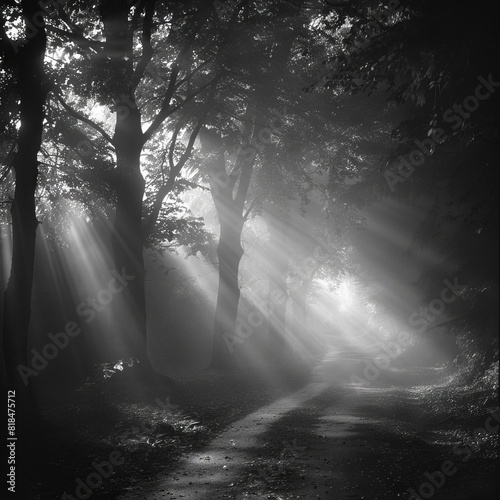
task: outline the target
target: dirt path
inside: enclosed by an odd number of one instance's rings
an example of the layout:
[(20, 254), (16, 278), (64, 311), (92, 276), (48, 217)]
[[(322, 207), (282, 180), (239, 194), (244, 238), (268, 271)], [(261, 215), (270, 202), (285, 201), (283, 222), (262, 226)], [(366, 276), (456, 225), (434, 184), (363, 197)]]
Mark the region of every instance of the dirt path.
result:
[[(359, 374), (363, 366), (359, 353), (331, 351), (314, 371), (312, 382), (301, 390), (257, 411), (232, 425), (201, 452), (191, 453), (183, 459), (173, 473), (155, 485), (130, 491), (118, 499), (250, 500), (265, 499), (285, 500), (302, 498), (330, 500), (411, 498), (410, 489), (424, 495), (412, 497), (458, 500), (494, 498), (491, 488), (483, 484), (491, 475), (490, 464), (470, 462), (464, 469), (449, 447), (433, 442), (425, 424), (425, 416), (405, 411), (401, 401), (401, 389), (388, 383), (394, 375), (389, 372), (366, 388), (356, 388), (348, 381), (351, 374)], [(457, 469), (449, 475), (436, 474), (447, 460)], [(412, 382), (406, 372), (404, 383)]]
[(291, 395), (264, 407), (231, 425), (227, 430), (214, 439), (203, 452), (196, 452), (188, 454), (179, 464), (175, 471), (164, 481), (153, 488), (133, 490), (119, 497), (119, 500), (132, 499), (144, 499), (153, 500), (167, 498), (174, 499), (195, 500), (205, 498), (224, 498), (224, 492), (231, 484), (235, 484), (254, 454), (261, 444), (260, 438), (272, 425), (278, 422), (288, 413), (306, 404), (310, 400), (322, 393), (327, 387), (320, 373), (321, 366), (317, 368), (311, 383), (302, 389)]

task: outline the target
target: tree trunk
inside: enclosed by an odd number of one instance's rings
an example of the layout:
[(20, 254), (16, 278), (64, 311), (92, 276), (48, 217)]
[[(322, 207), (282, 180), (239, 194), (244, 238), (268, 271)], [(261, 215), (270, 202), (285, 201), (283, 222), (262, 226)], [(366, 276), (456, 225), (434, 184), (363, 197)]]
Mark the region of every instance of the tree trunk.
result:
[[(12, 221), (12, 238), (13, 244), (11, 273), (4, 296), (3, 321), (3, 336), (2, 341), (6, 376), (7, 392), (3, 391), (4, 397), (10, 396), (15, 392), (15, 437), (19, 437), (17, 447), (18, 478), (16, 492), (29, 495), (29, 489), (26, 483), (30, 463), (33, 456), (30, 448), (39, 430), (40, 418), (34, 389), (30, 379), (22, 378), (19, 369), (20, 365), (30, 367), (28, 360), (28, 338), (30, 318), (35, 254), (35, 245), (37, 224), (35, 197), (38, 175), (38, 153), (41, 146), (44, 116), (44, 105), (47, 93), (44, 69), (44, 59), (46, 47), (46, 35), (43, 21), (39, 16), (39, 27), (35, 34), (27, 33), (25, 44), (20, 48), (16, 58), (17, 72), (17, 86), (20, 102), (20, 125), (17, 149), (13, 162), (15, 174), (15, 192), (11, 209)], [(41, 11), (35, 0), (22, 0), (23, 17), (30, 20)]]
[[(44, 112), (44, 105), (47, 93), (44, 71), (44, 60), (46, 45), (46, 36), (43, 24), (32, 37), (27, 36), (27, 41), (19, 50), (17, 57), (17, 88), (20, 100), (20, 124), (17, 150), (13, 162), (15, 177), (15, 192), (11, 209), (12, 221), (12, 238), (13, 244), (11, 273), (4, 297), (3, 344), (7, 381), (10, 389), (16, 391), (19, 419), (31, 420), (38, 415), (31, 383), (25, 385), (18, 371), (18, 365), (28, 366), (27, 353), (34, 266), (36, 230), (38, 223), (36, 216), (35, 196), (38, 174), (38, 154), (42, 139)], [(36, 2), (32, 0), (23, 0), (22, 5), (24, 18), (31, 19), (40, 10)]]
[(117, 157), (116, 182), (116, 212), (112, 236), (113, 253), (116, 270), (127, 275), (127, 286), (117, 298), (115, 311), (115, 319), (120, 329), (120, 337), (123, 342), (123, 355), (133, 355), (139, 358), (141, 362), (148, 363), (146, 352), (146, 307), (145, 302), (143, 249), (144, 245), (142, 229), (142, 211), (145, 182), (140, 169), (140, 156), (142, 149), (140, 114), (138, 109), (130, 109), (127, 118), (117, 118), (114, 140)]
[(214, 324), (214, 335), (212, 365), (218, 367), (234, 366), (234, 358), (230, 357), (233, 353), (234, 343), (232, 337), (235, 332), (240, 292), (238, 276), (239, 265), (244, 252), (240, 242), (244, 220), (241, 215), (234, 214), (232, 218), (222, 214), (220, 221), (221, 232), (217, 252), (219, 264), (219, 283)]
[[(210, 155), (207, 166), (212, 197), (218, 214), (220, 227), (220, 237), (217, 251), (219, 264), (219, 283), (214, 325), (213, 353), (211, 367), (218, 368), (236, 366), (234, 355), (237, 315), (240, 293), (238, 278), (239, 265), (244, 252), (241, 246), (241, 235), (246, 218), (243, 214), (243, 210), (254, 164), (254, 153), (251, 148), (247, 148), (238, 154), (237, 163), (231, 174), (227, 174), (222, 142), (220, 135), (213, 130), (203, 129), (199, 132), (203, 149)], [(245, 127), (242, 134), (245, 141), (249, 141), (251, 135), (255, 133), (253, 109), (247, 108), (245, 116), (245, 123), (250, 124)], [(238, 187), (233, 197), (233, 191), (238, 180)]]
[(130, 4), (114, 0), (100, 0), (100, 12), (106, 37), (106, 51), (109, 58), (109, 64), (114, 84), (112, 97), (117, 106), (115, 129), (113, 139), (117, 161), (115, 190), (116, 194), (116, 212), (112, 235), (112, 248), (116, 271), (127, 276), (127, 285), (113, 302), (113, 325), (120, 343), (117, 347), (117, 355), (121, 357), (133, 356), (139, 359), (141, 371), (149, 376), (154, 374), (147, 352), (147, 340), (143, 250), (144, 242), (142, 223), (143, 200), (145, 189), (145, 182), (140, 169), (140, 157), (144, 143), (144, 136), (141, 123), (141, 113), (135, 101), (135, 88), (132, 82), (134, 73), (133, 60), (133, 30), (130, 25), (129, 16)]

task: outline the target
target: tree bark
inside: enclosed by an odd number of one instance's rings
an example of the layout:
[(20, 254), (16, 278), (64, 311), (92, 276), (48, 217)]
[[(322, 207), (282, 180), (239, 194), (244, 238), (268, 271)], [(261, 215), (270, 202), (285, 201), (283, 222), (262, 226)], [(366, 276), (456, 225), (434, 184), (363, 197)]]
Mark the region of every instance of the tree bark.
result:
[(112, 244), (115, 267), (119, 273), (126, 273), (130, 278), (127, 286), (120, 295), (119, 299), (116, 303), (119, 308), (115, 310), (115, 315), (120, 325), (120, 336), (131, 351), (127, 354), (139, 357), (141, 362), (149, 363), (146, 354), (146, 310), (144, 280), (145, 274), (143, 256), (144, 241), (142, 229), (142, 213), (145, 182), (140, 169), (140, 156), (142, 149), (140, 116), (138, 109), (130, 109), (130, 115), (125, 119), (118, 118), (114, 139), (117, 157), (116, 180), (116, 211), (112, 237)]
[(172, 174), (170, 184), (159, 192), (152, 215), (144, 225), (143, 220), (143, 202), (145, 191), (145, 181), (141, 171), (141, 154), (145, 144), (172, 112), (171, 101), (174, 95), (180, 66), (192, 50), (192, 44), (189, 40), (181, 50), (171, 72), (170, 79), (161, 108), (144, 133), (141, 124), (141, 113), (136, 103), (136, 89), (153, 55), (151, 40), (153, 21), (156, 5), (156, 0), (144, 0), (137, 8), (133, 18), (138, 19), (142, 8), (144, 12), (142, 32), (142, 54), (139, 62), (134, 69), (133, 41), (136, 24), (129, 19), (131, 3), (118, 0), (100, 0), (100, 12), (106, 38), (106, 55), (112, 77), (112, 97), (116, 105), (116, 124), (112, 141), (116, 154), (116, 212), (112, 235), (112, 246), (115, 266), (118, 272), (126, 274), (131, 278), (115, 304), (114, 328), (119, 329), (118, 337), (122, 340), (118, 350), (121, 356), (136, 356), (139, 360), (142, 373), (149, 379), (157, 377), (148, 355), (147, 346), (144, 252), (144, 245), (149, 232), (153, 229), (164, 197), (172, 188), (176, 177), (189, 156), (200, 125), (196, 127), (188, 147)]
[[(100, 12), (106, 38), (106, 57), (112, 79), (112, 97), (116, 105), (116, 122), (112, 141), (116, 154), (116, 174), (115, 178), (116, 210), (111, 239), (115, 267), (117, 272), (128, 275), (128, 285), (113, 302), (113, 328), (117, 330), (117, 334), (120, 344), (116, 346), (116, 355), (123, 357), (135, 357), (139, 359), (141, 371), (152, 377), (153, 371), (147, 352), (146, 307), (144, 278), (145, 274), (143, 257), (144, 239), (142, 223), (143, 200), (145, 189), (145, 181), (140, 168), (140, 158), (145, 140), (141, 123), (141, 112), (136, 104), (135, 91), (136, 81), (133, 63), (133, 28), (129, 19), (130, 4), (116, 0), (100, 0)], [(148, 48), (148, 40), (143, 40), (145, 52)], [(148, 2), (154, 7), (154, 2)]]
[[(44, 105), (47, 94), (47, 88), (44, 71), (44, 61), (46, 46), (45, 28), (40, 18), (41, 25), (33, 37), (27, 33), (26, 41), (19, 49), (16, 60), (17, 72), (17, 86), (20, 102), (20, 124), (17, 150), (13, 162), (13, 167), (15, 174), (15, 192), (11, 209), (12, 223), (12, 238), (13, 244), (11, 273), (4, 297), (3, 336), (3, 344), (7, 381), (10, 388), (15, 390), (19, 405), (26, 404), (27, 412), (23, 414), (19, 407), (20, 418), (37, 416), (36, 404), (31, 383), (25, 385), (18, 372), (19, 365), (28, 366), (27, 353), (34, 266), (36, 231), (37, 225), (35, 197), (38, 175), (38, 153), (41, 146), (44, 116)], [(36, 2), (32, 0), (22, 0), (23, 16), (29, 20), (40, 10)]]
[[(213, 352), (211, 366), (215, 368), (234, 367), (235, 363), (234, 352), (237, 316), (240, 294), (238, 275), (240, 261), (243, 255), (243, 249), (241, 245), (241, 236), (245, 220), (243, 210), (250, 183), (255, 157), (253, 148), (246, 148), (238, 154), (235, 167), (231, 173), (227, 173), (221, 136), (213, 130), (203, 129), (199, 132), (203, 150), (209, 155), (207, 166), (212, 197), (218, 214), (220, 227), (220, 237), (217, 251), (219, 266), (219, 282), (214, 324)], [(244, 120), (247, 124), (242, 133), (244, 142), (251, 142), (250, 137), (255, 133), (253, 109), (247, 108)], [(233, 197), (233, 192), (238, 181), (238, 187)]]
[(233, 347), (231, 338), (235, 333), (240, 293), (238, 275), (239, 265), (244, 252), (240, 242), (244, 221), (242, 215), (234, 214), (234, 217), (220, 216), (221, 233), (217, 251), (219, 266), (219, 281), (214, 326), (214, 335), (212, 365), (216, 367), (230, 366), (234, 365), (234, 358), (230, 357)]
[[(20, 103), (20, 127), (18, 135), (17, 151), (13, 160), (13, 166), (15, 174), (15, 191), (11, 209), (12, 221), (12, 240), (13, 244), (11, 273), (4, 295), (3, 318), (3, 335), (2, 342), (5, 365), (6, 382), (8, 393), (4, 391), (4, 396), (11, 395), (15, 390), (15, 436), (19, 438), (17, 449), (17, 458), (19, 480), (15, 491), (29, 496), (29, 487), (26, 481), (29, 465), (33, 456), (30, 449), (39, 430), (40, 417), (32, 380), (21, 377), (19, 366), (30, 367), (28, 360), (28, 341), (35, 255), (35, 246), (37, 225), (35, 196), (38, 177), (38, 154), (42, 140), (44, 113), (44, 105), (47, 94), (47, 87), (44, 70), (44, 60), (46, 48), (46, 36), (43, 18), (38, 16), (38, 30), (33, 34), (26, 31), (26, 40), (15, 57), (15, 63), (17, 71), (17, 87)], [(30, 22), (36, 13), (40, 14), (40, 8), (35, 0), (23, 0), (21, 5), (24, 18)]]

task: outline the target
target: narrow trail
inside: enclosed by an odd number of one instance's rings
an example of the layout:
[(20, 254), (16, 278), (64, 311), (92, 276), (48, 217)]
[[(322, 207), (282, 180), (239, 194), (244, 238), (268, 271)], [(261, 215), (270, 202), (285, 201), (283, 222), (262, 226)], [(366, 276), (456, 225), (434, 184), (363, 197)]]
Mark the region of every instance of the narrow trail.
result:
[[(311, 382), (299, 391), (258, 410), (233, 424), (211, 442), (204, 450), (188, 454), (168, 476), (153, 485), (130, 491), (117, 499), (249, 500), (266, 499), (276, 500), (309, 499), (322, 500), (391, 499), (410, 498), (409, 488), (417, 489), (428, 479), (425, 473), (440, 470), (445, 460), (457, 460), (448, 449), (429, 441), (424, 416), (412, 414), (403, 408), (399, 396), (403, 386), (415, 383), (410, 373), (404, 371), (398, 385), (397, 375), (389, 371), (365, 387), (354, 386), (349, 380), (351, 375), (362, 374), (364, 354), (343, 348), (330, 351), (314, 370)], [(462, 500), (472, 499), (470, 473), (445, 476), (444, 484), (431, 484), (428, 498)], [(486, 500), (491, 497), (483, 495), (476, 497)]]
[(264, 407), (233, 424), (216, 438), (201, 452), (194, 452), (187, 455), (165, 481), (158, 485), (154, 489), (131, 492), (118, 498), (124, 500), (130, 498), (154, 500), (163, 498), (191, 500), (206, 498), (222, 498), (221, 490), (226, 490), (230, 484), (234, 483), (250, 459), (254, 450), (260, 446), (259, 438), (274, 423), (280, 420), (285, 414), (306, 404), (310, 400), (322, 393), (327, 387), (321, 372), (322, 364), (314, 371), (312, 382), (305, 387), (293, 394)]

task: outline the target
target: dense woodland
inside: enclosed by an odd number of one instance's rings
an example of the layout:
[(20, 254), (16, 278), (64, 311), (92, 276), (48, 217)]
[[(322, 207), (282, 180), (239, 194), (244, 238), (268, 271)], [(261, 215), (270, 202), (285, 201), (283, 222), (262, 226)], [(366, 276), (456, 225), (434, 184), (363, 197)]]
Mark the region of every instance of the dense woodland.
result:
[[(331, 345), (352, 343), (360, 334), (393, 346), (404, 329), (408, 351), (401, 355), (401, 365), (439, 365), (457, 386), (470, 388), (470, 403), (479, 415), (496, 406), (494, 392), (498, 386), (498, 164), (500, 75), (495, 3), (418, 0), (170, 0), (4, 0), (0, 9), (0, 262), (3, 388), (16, 391), (17, 432), (25, 437), (20, 451), (45, 433), (47, 393), (93, 386), (98, 394), (103, 384), (124, 376), (145, 387), (160, 383), (172, 396), (182, 374), (251, 370), (273, 365), (290, 373), (314, 363)], [(392, 231), (376, 233), (377, 222), (392, 224)]]

